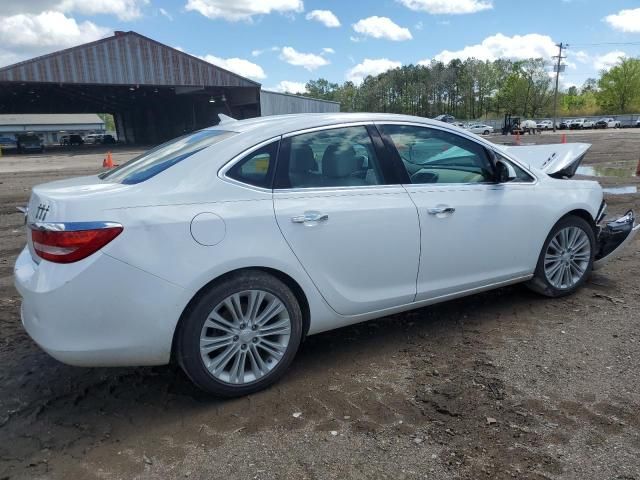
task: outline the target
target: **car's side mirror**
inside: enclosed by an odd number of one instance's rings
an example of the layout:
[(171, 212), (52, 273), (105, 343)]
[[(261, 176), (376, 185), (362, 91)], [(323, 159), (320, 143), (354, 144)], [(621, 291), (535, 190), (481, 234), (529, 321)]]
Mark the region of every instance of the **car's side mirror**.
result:
[(496, 167), (497, 183), (506, 183), (514, 180), (517, 176), (516, 172), (512, 165), (499, 159), (496, 163)]

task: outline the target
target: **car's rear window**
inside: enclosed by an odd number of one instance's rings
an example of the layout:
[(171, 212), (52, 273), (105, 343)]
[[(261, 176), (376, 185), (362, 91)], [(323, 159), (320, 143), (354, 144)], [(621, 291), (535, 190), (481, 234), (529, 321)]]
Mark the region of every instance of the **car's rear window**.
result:
[(172, 140), (156, 147), (125, 163), (120, 166), (101, 174), (100, 178), (125, 184), (134, 184), (142, 182), (152, 177), (207, 147), (219, 142), (236, 134), (236, 132), (221, 130), (201, 130)]

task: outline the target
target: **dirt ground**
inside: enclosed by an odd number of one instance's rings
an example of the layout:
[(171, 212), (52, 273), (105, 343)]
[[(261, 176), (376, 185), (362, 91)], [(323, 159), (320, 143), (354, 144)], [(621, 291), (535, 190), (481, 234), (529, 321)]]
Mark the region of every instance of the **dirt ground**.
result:
[[(65, 366), (43, 353), (22, 330), (19, 317), (20, 299), (12, 284), (12, 266), (25, 241), (23, 219), (14, 207), (26, 203), (31, 186), (54, 179), (99, 171), (103, 151), (83, 150), (72, 155), (64, 153), (0, 158), (0, 479), (37, 478), (297, 479), (370, 478), (409, 479), (640, 479), (640, 240), (636, 240), (621, 258), (592, 276), (586, 287), (570, 298), (548, 300), (518, 285), (307, 338), (286, 378), (268, 390), (245, 398), (225, 401), (209, 398), (194, 389), (176, 366), (120, 369), (87, 369)], [(606, 186), (640, 186), (640, 178), (631, 176), (640, 155), (640, 130), (571, 133), (568, 140), (594, 143), (584, 162), (596, 172), (612, 175), (598, 179)], [(640, 194), (607, 195), (610, 214), (623, 214), (630, 206), (640, 212)], [(560, 134), (523, 137), (522, 142), (555, 143), (561, 140)], [(117, 163), (135, 155), (136, 150), (119, 148), (114, 156)], [(513, 138), (495, 137), (498, 142), (512, 142)]]

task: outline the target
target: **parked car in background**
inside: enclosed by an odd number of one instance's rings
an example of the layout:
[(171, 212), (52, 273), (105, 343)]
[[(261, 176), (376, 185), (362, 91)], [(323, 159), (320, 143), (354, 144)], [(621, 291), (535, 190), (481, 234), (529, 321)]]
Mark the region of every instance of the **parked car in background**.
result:
[(492, 133), (493, 133), (494, 129), (493, 127), (488, 125), (479, 123), (474, 123), (476, 124), (470, 124), (465, 128), (469, 131), (476, 134), (488, 135)]
[(576, 118), (578, 119), (574, 119), (570, 122), (569, 127), (571, 129), (583, 129), (584, 124), (586, 119), (582, 118)]
[(633, 211), (611, 223), (603, 221), (606, 210), (601, 186), (595, 181), (570, 180), (590, 145), (568, 144), (504, 147), (444, 123), (417, 117), (387, 114), (330, 114), (272, 116), (236, 121), (224, 117), (218, 125), (177, 138), (101, 174), (58, 181), (33, 188), (27, 211), (28, 243), (15, 262), (15, 284), (22, 297), (22, 324), (38, 345), (63, 362), (79, 366), (161, 365), (175, 359), (193, 382), (210, 393), (223, 396), (245, 395), (267, 387), (284, 374), (305, 336), (520, 282), (548, 298), (572, 294), (584, 284), (592, 271), (614, 257), (638, 233)]
[(640, 119), (638, 119), (637, 121), (636, 119), (635, 126), (636, 128), (640, 127)]
[(572, 119), (561, 120), (558, 126), (558, 129), (562, 130), (569, 129)]
[(436, 120), (447, 123), (452, 123), (456, 122), (456, 120), (454, 116), (447, 114), (442, 114), (435, 117), (434, 116), (434, 120)]
[(109, 134), (104, 134), (102, 137), (102, 144), (116, 144), (117, 142), (113, 135)]
[(595, 128), (601, 129), (608, 128), (620, 128), (621, 126), (621, 122), (610, 117), (606, 117), (608, 118), (603, 118), (595, 122)]
[(15, 137), (11, 136), (0, 136), (0, 148), (5, 151), (8, 150), (16, 150), (17, 148), (17, 141)]
[(534, 120), (525, 120), (521, 122), (520, 127), (524, 134), (525, 133), (534, 134), (536, 133), (538, 129), (537, 124)]
[(585, 119), (583, 123), (583, 124), (582, 128), (586, 129), (590, 129), (595, 127), (595, 121), (590, 119)]
[(84, 137), (84, 143), (87, 144), (101, 144), (104, 136), (103, 134), (89, 134)]
[(44, 147), (41, 139), (37, 135), (31, 134), (25, 134), (17, 136), (17, 149), (19, 153), (36, 152), (42, 153), (44, 151)]
[(537, 123), (537, 128), (540, 130), (548, 130), (553, 129), (553, 121), (551, 120), (546, 119)]
[(79, 146), (84, 144), (84, 140), (81, 135), (76, 134), (73, 134), (69, 135), (63, 135), (60, 139), (60, 145), (65, 146), (71, 146), (75, 145)]

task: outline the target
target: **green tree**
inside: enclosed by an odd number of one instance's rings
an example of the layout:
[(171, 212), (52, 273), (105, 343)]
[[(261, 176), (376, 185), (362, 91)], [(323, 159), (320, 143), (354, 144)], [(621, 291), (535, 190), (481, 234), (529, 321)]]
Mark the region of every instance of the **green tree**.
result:
[(625, 59), (621, 58), (620, 63), (612, 68), (608, 72), (604, 72), (598, 82), (599, 91), (597, 95), (598, 104), (607, 112), (620, 113), (627, 113), (640, 99), (640, 59)]

